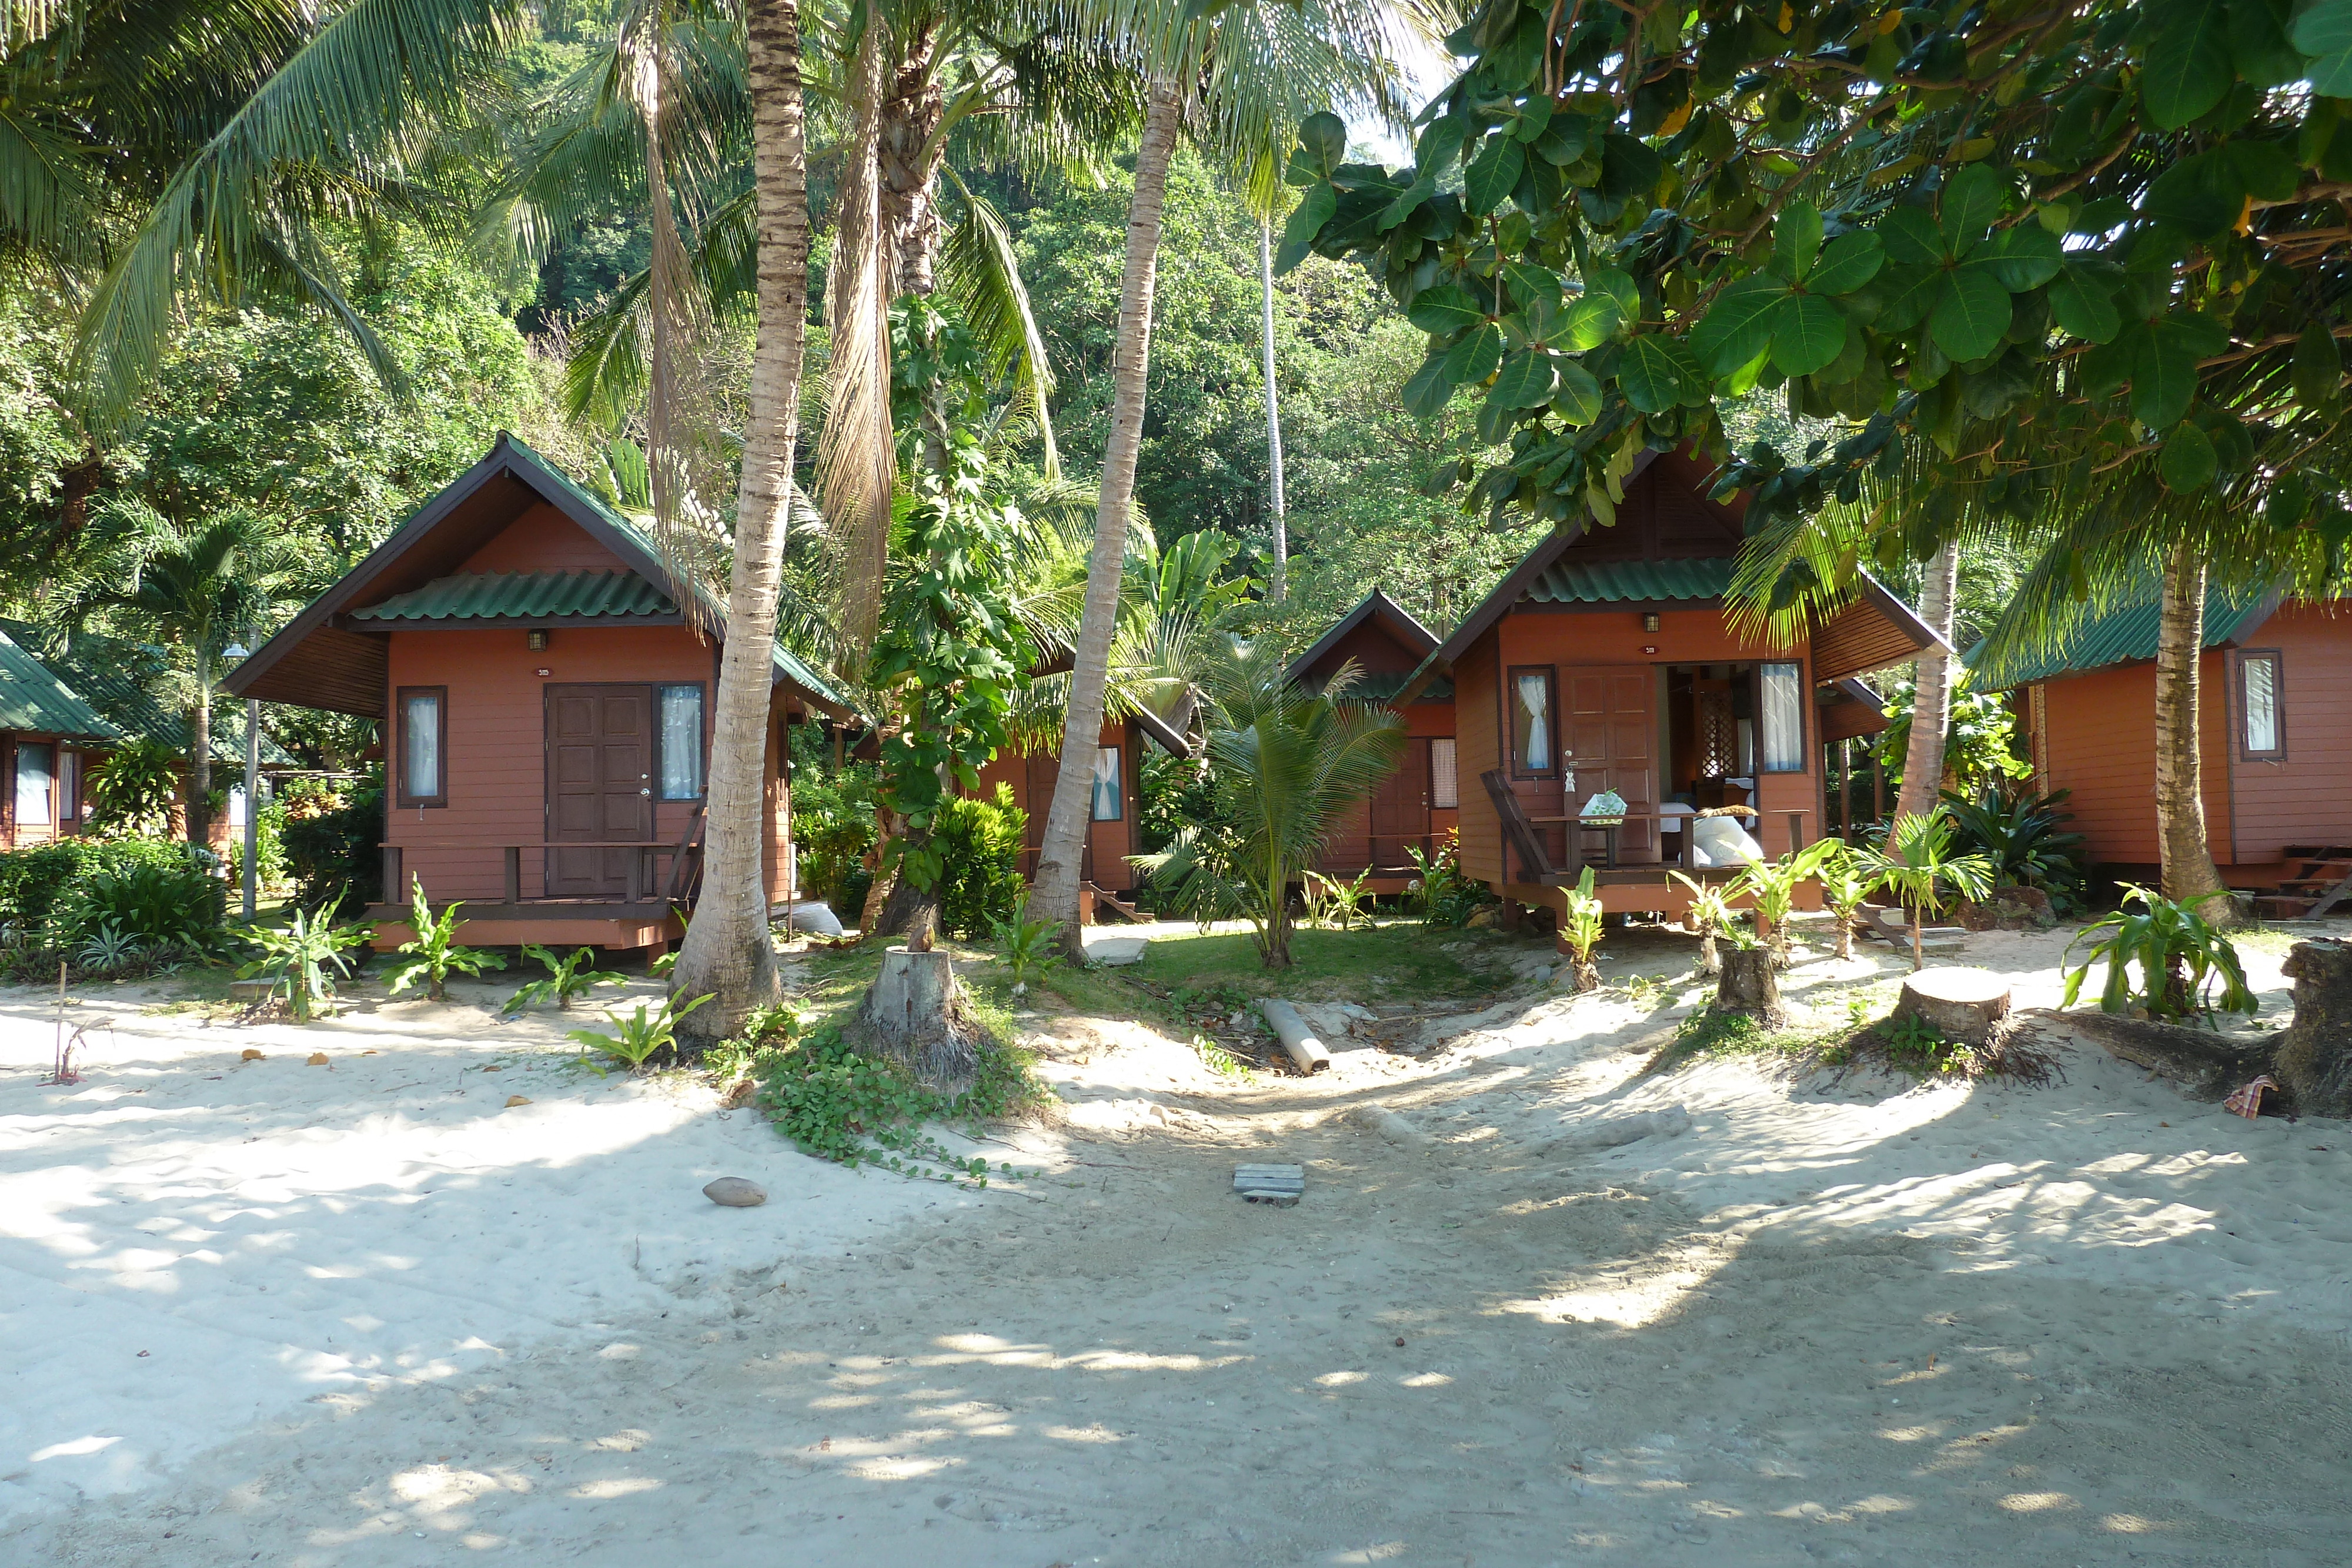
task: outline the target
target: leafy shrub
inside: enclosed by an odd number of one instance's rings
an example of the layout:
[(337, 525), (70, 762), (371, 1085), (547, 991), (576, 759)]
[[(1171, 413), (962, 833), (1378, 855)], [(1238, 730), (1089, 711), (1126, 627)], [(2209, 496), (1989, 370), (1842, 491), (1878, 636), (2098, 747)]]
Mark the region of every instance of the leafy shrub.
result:
[(88, 774), (83, 787), (87, 809), (87, 824), (91, 832), (108, 835), (164, 835), (170, 831), (172, 811), (179, 800), (184, 760), (178, 751), (159, 740), (136, 737), (121, 745)]
[(132, 863), (95, 873), (65, 888), (53, 904), (48, 925), (51, 941), (60, 946), (86, 942), (107, 928), (144, 946), (174, 944), (198, 948), (213, 941), (224, 920), (225, 887), (210, 870), (184, 856), (175, 863)]
[(310, 1021), (316, 1005), (332, 996), (329, 973), (349, 976), (353, 969), (345, 951), (369, 942), (372, 929), (364, 925), (332, 925), (324, 913), (311, 913), (297, 908), (285, 928), (256, 927), (247, 935), (260, 955), (238, 969), (239, 978), (267, 977), (274, 993), (283, 994), (296, 1020)]
[(1573, 961), (1572, 975), (1575, 988), (1579, 992), (1597, 988), (1600, 976), (1592, 956), (1602, 937), (1604, 916), (1603, 903), (1596, 894), (1594, 871), (1589, 865), (1584, 867), (1577, 884), (1564, 893), (1565, 909), (1560, 926), (1560, 940), (1568, 946)]
[(1146, 747), (1140, 762), (1139, 841), (1145, 852), (1160, 852), (1171, 848), (1186, 826), (1218, 821), (1220, 809), (1212, 766), (1206, 758), (1181, 758)]
[(803, 1152), (850, 1166), (873, 1165), (898, 1172), (985, 1186), (989, 1167), (984, 1158), (954, 1156), (922, 1129), (929, 1120), (1001, 1118), (1014, 1113), (1043, 1097), (1025, 1055), (986, 1038), (981, 1043), (977, 1073), (971, 1087), (952, 1096), (926, 1089), (900, 1064), (852, 1049), (837, 1026), (830, 1026), (788, 1049), (760, 1052), (758, 1104)]
[(1013, 995), (1024, 995), (1029, 982), (1061, 963), (1055, 946), (1063, 923), (1053, 920), (1020, 921), (1000, 921), (992, 936), (1003, 949), (1005, 964), (1013, 978)]
[(446, 904), (436, 916), (429, 904), (420, 877), (412, 876), (411, 939), (395, 949), (401, 960), (388, 974), (388, 994), (395, 996), (421, 979), (431, 1000), (446, 1000), (446, 982), (449, 973), (457, 972), (478, 977), (488, 970), (504, 970), (505, 957), (488, 950), (464, 946), (455, 940), (463, 900)]
[(2029, 885), (2048, 893), (2054, 913), (2064, 914), (2076, 903), (2087, 880), (2075, 856), (2087, 839), (2083, 834), (2062, 831), (2061, 824), (2073, 819), (2073, 814), (2061, 809), (2072, 793), (2064, 789), (2047, 795), (1990, 785), (1974, 800), (1946, 790), (1940, 797), (1955, 826), (1958, 849), (1980, 853), (1994, 866), (1994, 885)]
[(936, 816), (935, 838), (943, 854), (944, 869), (940, 886), (941, 927), (950, 935), (965, 940), (983, 936), (1018, 915), (1026, 889), (1019, 869), (1028, 821), (1008, 784), (998, 783), (993, 800), (960, 797), (944, 801)]
[[(1970, 690), (1966, 670), (1955, 665), (1945, 757), (1945, 780), (1956, 784), (1965, 795), (1995, 785), (2000, 779), (2029, 778), (2032, 767), (2020, 753), (2015, 716), (2002, 694)], [(1889, 726), (1881, 734), (1875, 747), (1890, 792), (1898, 787), (1907, 758), (1910, 721), (1916, 694), (1911, 682), (1898, 682), (1884, 700)]]
[(663, 1051), (676, 1049), (676, 1025), (686, 1017), (716, 998), (715, 993), (706, 993), (679, 1006), (677, 995), (665, 998), (657, 1009), (644, 1001), (638, 1002), (632, 1016), (625, 1017), (609, 1009), (605, 1015), (614, 1030), (610, 1033), (583, 1029), (570, 1031), (568, 1038), (625, 1061), (634, 1070), (641, 1069), (648, 1059)]
[[(2108, 974), (2098, 1002), (2103, 1011), (2122, 1012), (2136, 1006), (2160, 1019), (2185, 1019), (2199, 1015), (2210, 1026), (2219, 1011), (2255, 1013), (2260, 1006), (2247, 981), (2233, 943), (2189, 907), (2140, 886), (2126, 886), (2124, 907), (2084, 927), (2067, 946), (2070, 957), (2076, 944), (2105, 934), (2091, 948), (2084, 964), (2067, 974), (2063, 1006), (2074, 1006), (2093, 964), (2105, 962)], [(2130, 973), (2135, 965), (2139, 974), (2135, 985)]]
[(1407, 845), (1407, 853), (1416, 866), (1416, 875), (1408, 891), (1418, 900), (1425, 924), (1458, 929), (1480, 908), (1496, 901), (1483, 883), (1466, 876), (1460, 866), (1458, 835), (1451, 830), (1429, 854), (1417, 845)]
[[(282, 834), (288, 820), (288, 806), (283, 799), (273, 799), (261, 808), (255, 824), (259, 887), (266, 891), (284, 885), (288, 872)], [(226, 863), (229, 884), (241, 887), (243, 871), (244, 832), (240, 828), (231, 830)]]
[[(852, 879), (864, 870), (864, 860), (878, 841), (875, 770), (870, 765), (854, 764), (830, 775), (813, 769), (795, 774), (792, 792), (793, 840), (797, 850), (801, 886), (808, 896), (824, 900), (839, 908)], [(856, 891), (862, 902), (864, 888)]]
[(288, 872), (295, 882), (294, 901), (305, 908), (317, 908), (331, 899), (340, 906), (375, 904), (383, 901), (381, 845), (385, 826), (381, 770), (326, 808), (303, 813), (313, 802), (289, 800), (289, 818), (281, 833)]
[(43, 846), (0, 852), (0, 919), (28, 937), (49, 924), (53, 906), (67, 890), (95, 875), (141, 865), (176, 867), (197, 864), (187, 847), (166, 840), (66, 838)]

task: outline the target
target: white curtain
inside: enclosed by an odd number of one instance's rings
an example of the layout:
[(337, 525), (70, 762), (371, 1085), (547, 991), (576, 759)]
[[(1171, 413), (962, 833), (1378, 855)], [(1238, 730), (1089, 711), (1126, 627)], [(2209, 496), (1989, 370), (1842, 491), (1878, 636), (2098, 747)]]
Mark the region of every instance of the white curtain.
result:
[(1517, 678), (1517, 694), (1522, 711), (1522, 732), (1525, 737), (1524, 754), (1521, 759), (1522, 768), (1528, 771), (1545, 771), (1551, 767), (1551, 738), (1549, 733), (1548, 680), (1541, 673), (1521, 674)]
[(1118, 821), (1122, 818), (1122, 799), (1120, 771), (1120, 748), (1114, 747), (1102, 747), (1097, 748), (1093, 775), (1092, 820), (1098, 821)]
[(1801, 666), (1794, 663), (1767, 663), (1760, 665), (1762, 727), (1762, 769), (1769, 772), (1797, 772), (1804, 770)]

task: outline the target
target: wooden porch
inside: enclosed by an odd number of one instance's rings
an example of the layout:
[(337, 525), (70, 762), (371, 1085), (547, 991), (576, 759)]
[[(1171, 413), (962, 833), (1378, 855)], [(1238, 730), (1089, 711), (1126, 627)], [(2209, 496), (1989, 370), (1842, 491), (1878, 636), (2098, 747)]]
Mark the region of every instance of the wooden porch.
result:
[[(414, 939), (408, 898), (391, 896), (407, 890), (404, 850), (470, 852), (486, 857), (495, 853), (502, 867), (502, 894), (495, 902), (464, 898), (465, 912), (457, 928), (459, 939), (472, 946), (587, 946), (619, 950), (652, 949), (656, 956), (685, 934), (683, 915), (698, 893), (702, 867), (704, 816), (699, 810), (678, 841), (542, 841), (532, 843), (486, 844), (465, 842), (382, 844), (383, 873), (388, 902), (368, 906), (367, 918), (377, 923), (373, 948), (384, 952)], [(553, 852), (585, 851), (623, 854), (625, 867), (614, 896), (547, 895), (545, 866)], [(526, 896), (522, 857), (526, 849), (540, 852), (541, 894)]]

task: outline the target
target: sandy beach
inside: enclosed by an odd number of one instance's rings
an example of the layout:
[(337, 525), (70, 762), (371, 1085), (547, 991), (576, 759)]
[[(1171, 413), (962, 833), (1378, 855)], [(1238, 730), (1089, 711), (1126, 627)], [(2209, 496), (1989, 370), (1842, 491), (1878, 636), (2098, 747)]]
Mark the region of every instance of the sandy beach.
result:
[[(28, 993), (0, 1002), (0, 1327), (12, 1349), (0, 1408), (0, 1561), (69, 1564), (574, 1563), (1083, 1564), (1842, 1563), (2326, 1564), (2343, 1560), (2352, 1439), (2352, 1126), (2231, 1117), (2091, 1049), (2053, 1039), (2063, 1076), (2045, 1087), (1786, 1071), (1744, 1057), (1643, 1072), (1694, 992), (1575, 998), (1533, 984), (1468, 1017), (1431, 1016), (1419, 1056), (1339, 1039), (1330, 1075), (1234, 1082), (1148, 1027), (1047, 1013), (1029, 1019), (1065, 1114), (985, 1148), (1034, 1174), (982, 1193), (820, 1165), (680, 1078), (601, 1079), (573, 1068), (552, 1019), (498, 1026), (478, 1003), (394, 1005), (312, 1029), (215, 1027), (105, 997), (84, 1083), (46, 1089), (53, 1013)], [(2060, 933), (1971, 937), (1963, 958), (2014, 976), (2022, 1003), (2053, 1001)], [(1296, 1208), (1244, 1205), (1229, 1189), (1241, 1160), (1303, 1162), (1308, 1190)], [(1900, 973), (1883, 954), (1800, 967), (1793, 995)], [(761, 1180), (765, 1207), (716, 1209), (697, 1189), (719, 1173)], [(1612, 1123), (1678, 1106), (1689, 1128), (1601, 1148)], [(2269, 1019), (2284, 1007), (2278, 950), (2248, 951)], [(1645, 950), (1612, 958), (1611, 981), (1657, 965)], [(1385, 1134), (1351, 1112), (1371, 1103), (1403, 1117)]]

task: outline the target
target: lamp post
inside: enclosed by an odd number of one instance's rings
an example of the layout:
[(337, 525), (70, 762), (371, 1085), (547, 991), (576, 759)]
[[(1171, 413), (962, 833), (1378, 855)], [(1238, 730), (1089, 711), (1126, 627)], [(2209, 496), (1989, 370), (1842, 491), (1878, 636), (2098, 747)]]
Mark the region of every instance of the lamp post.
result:
[[(249, 697), (246, 703), (243, 848), (241, 873), (243, 919), (249, 925), (256, 917), (257, 907), (257, 812), (259, 701)], [(242, 660), (249, 656), (249, 651), (240, 643), (234, 643), (224, 650), (224, 658)]]

